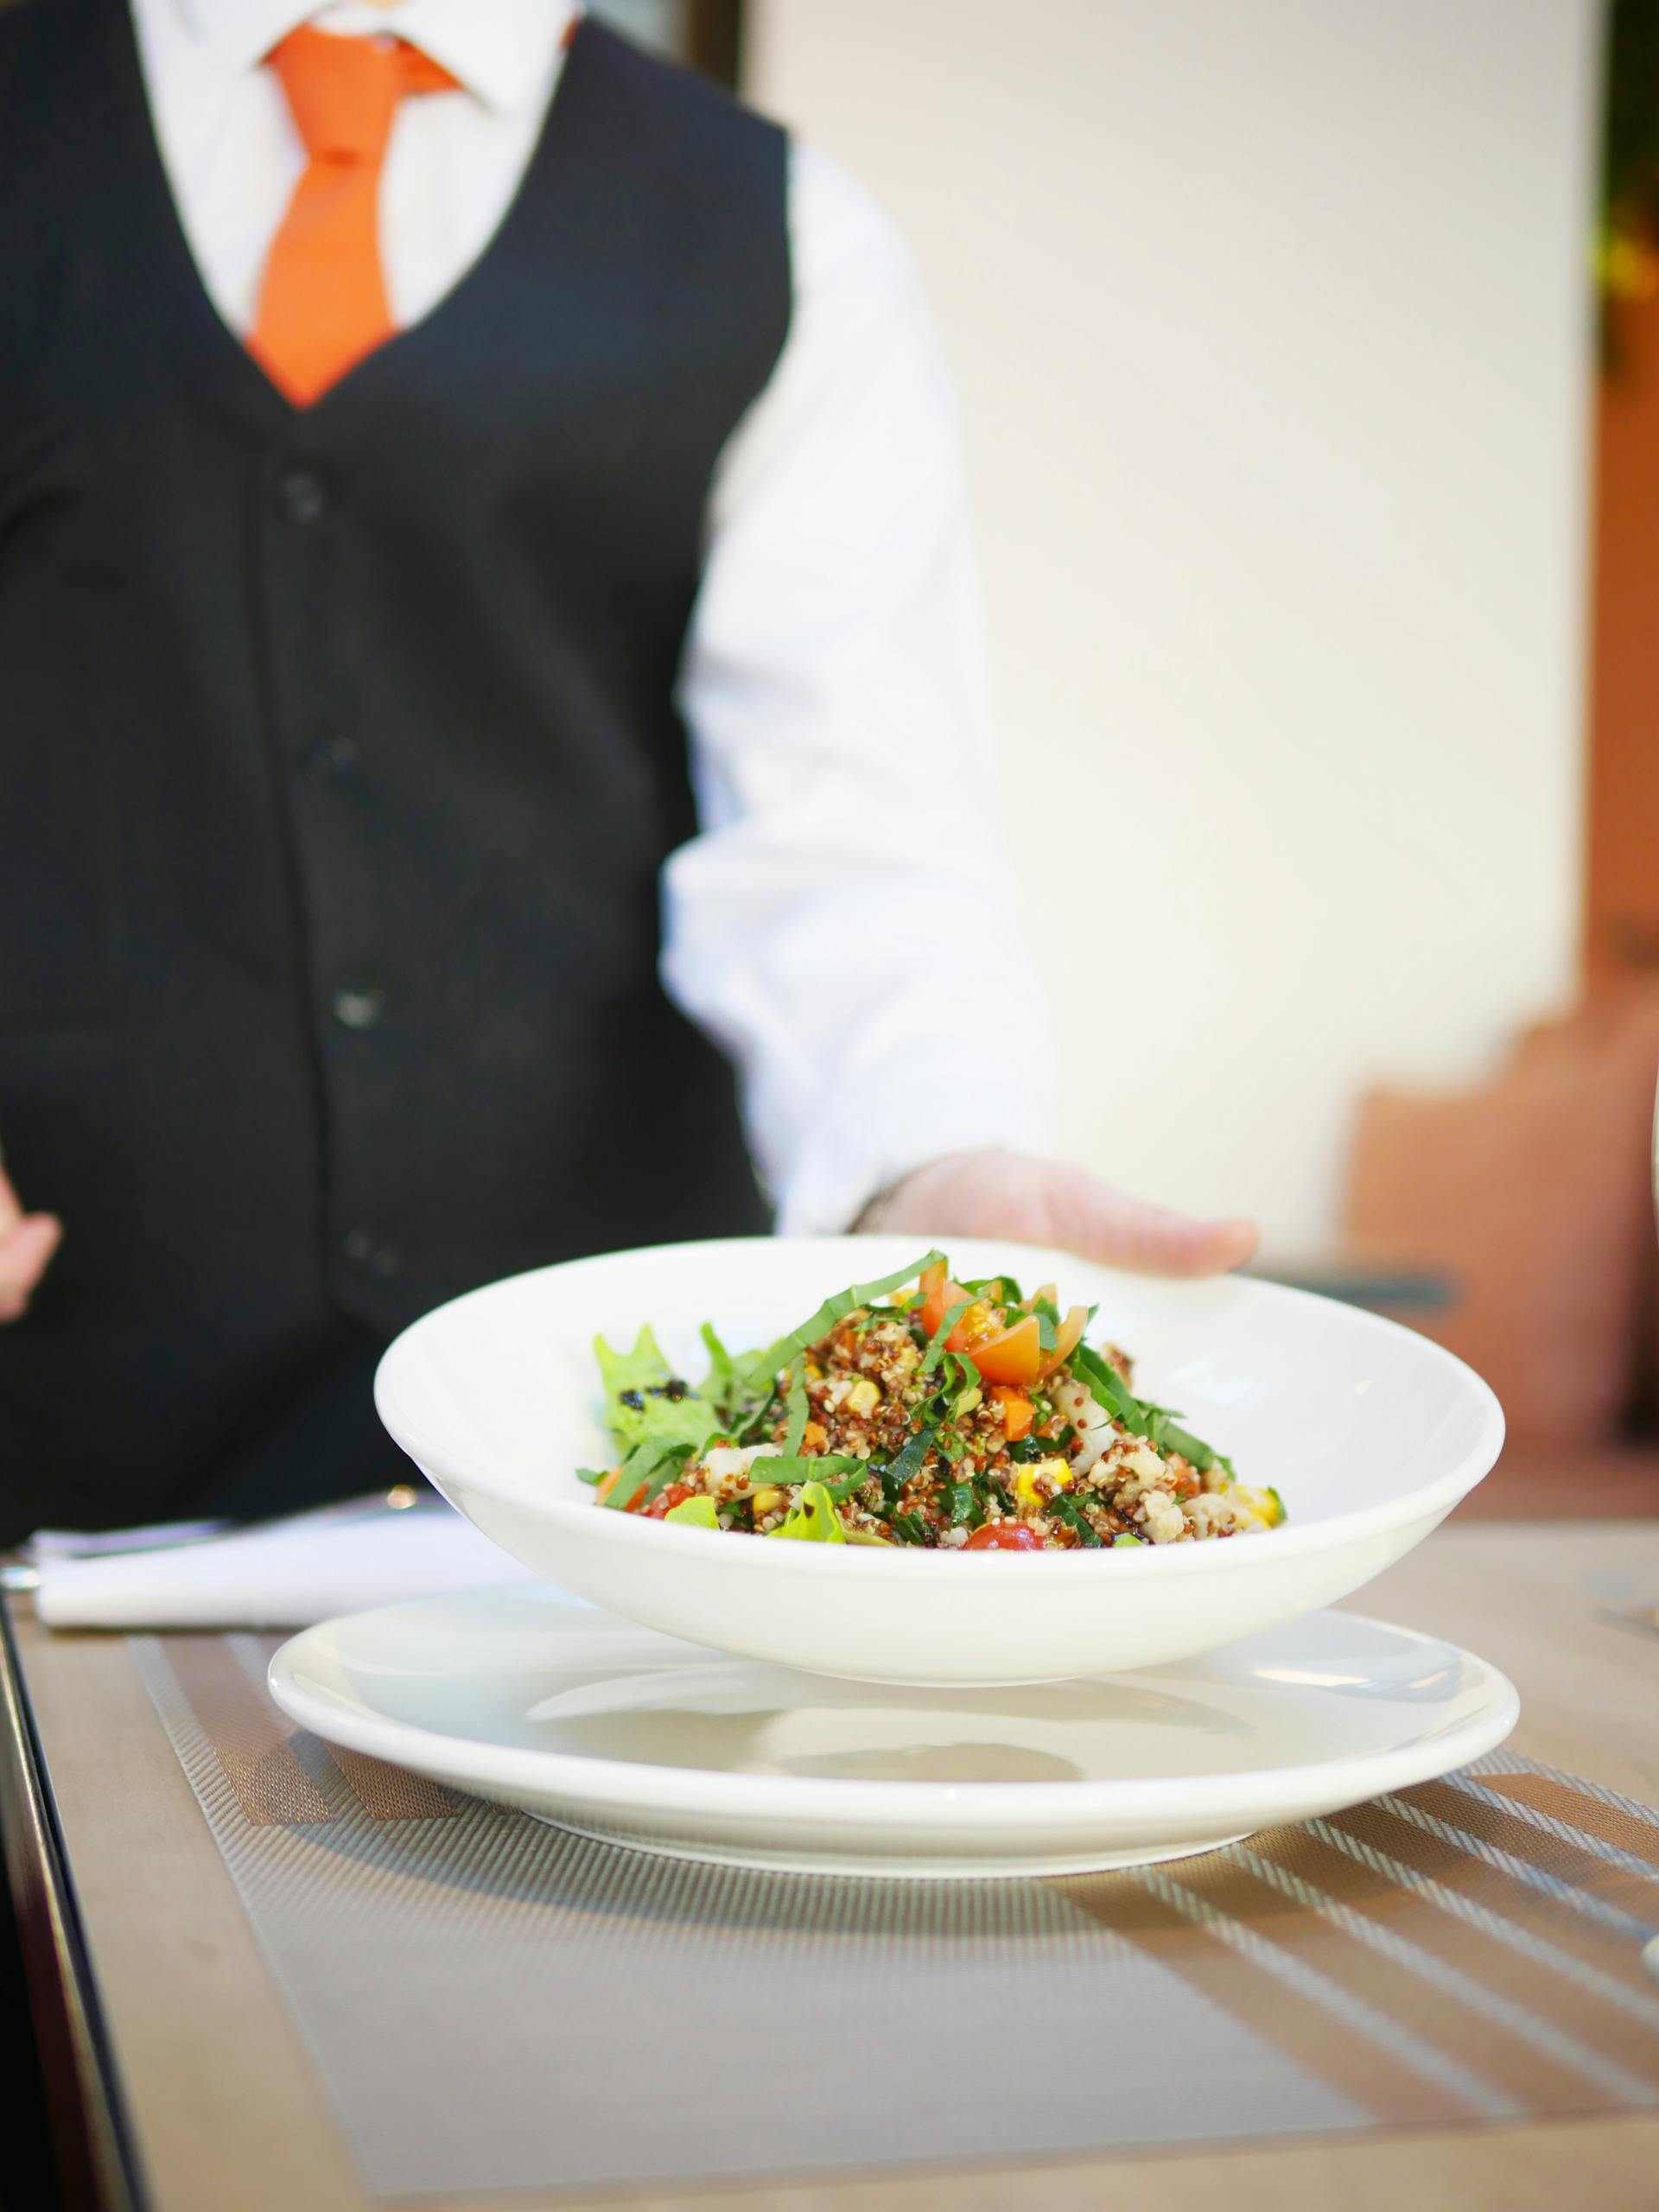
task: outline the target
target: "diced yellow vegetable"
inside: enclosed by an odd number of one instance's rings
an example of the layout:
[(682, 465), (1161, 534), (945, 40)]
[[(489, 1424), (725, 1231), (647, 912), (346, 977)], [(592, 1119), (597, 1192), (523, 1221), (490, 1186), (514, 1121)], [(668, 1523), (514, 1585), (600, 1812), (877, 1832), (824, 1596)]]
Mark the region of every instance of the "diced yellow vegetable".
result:
[(880, 1391), (878, 1384), (868, 1377), (861, 1377), (854, 1382), (844, 1402), (845, 1409), (851, 1414), (861, 1416), (874, 1412), (880, 1402)]
[(1020, 1466), (1015, 1478), (1015, 1496), (1021, 1503), (1039, 1507), (1045, 1501), (1035, 1485), (1039, 1476), (1052, 1482), (1059, 1489), (1068, 1489), (1072, 1480), (1072, 1469), (1064, 1458), (1055, 1455)]

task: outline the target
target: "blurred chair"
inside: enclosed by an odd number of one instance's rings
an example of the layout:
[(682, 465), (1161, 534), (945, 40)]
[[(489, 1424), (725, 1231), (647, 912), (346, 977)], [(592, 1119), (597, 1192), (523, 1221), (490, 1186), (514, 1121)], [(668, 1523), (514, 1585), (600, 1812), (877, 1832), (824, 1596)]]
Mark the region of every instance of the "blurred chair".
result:
[[(1444, 1281), (1445, 1302), (1398, 1314), (1467, 1360), (1492, 1383), (1506, 1409), (1512, 1447), (1600, 1449), (1628, 1437), (1650, 1395), (1659, 1355), (1659, 1304), (1650, 1143), (1659, 1041), (1659, 985), (1609, 987), (1568, 1018), (1529, 1030), (1497, 1077), (1481, 1086), (1445, 1094), (1378, 1088), (1362, 1101), (1352, 1142), (1344, 1214), (1347, 1253), (1379, 1270), (1404, 1268)], [(1659, 1456), (1655, 1456), (1655, 1505), (1659, 1507)]]

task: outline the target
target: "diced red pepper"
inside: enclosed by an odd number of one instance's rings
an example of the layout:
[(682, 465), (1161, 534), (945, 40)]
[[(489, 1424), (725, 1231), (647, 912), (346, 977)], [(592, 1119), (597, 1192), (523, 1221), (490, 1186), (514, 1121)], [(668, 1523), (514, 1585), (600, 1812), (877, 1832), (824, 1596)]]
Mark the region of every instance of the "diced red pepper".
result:
[(991, 1398), (1002, 1408), (1005, 1438), (1011, 1442), (1023, 1439), (1032, 1429), (1035, 1410), (1032, 1400), (1018, 1389), (1007, 1385), (995, 1385), (990, 1391)]
[(673, 1508), (685, 1502), (696, 1494), (693, 1486), (680, 1481), (667, 1485), (649, 1505), (643, 1509), (643, 1517), (664, 1519)]

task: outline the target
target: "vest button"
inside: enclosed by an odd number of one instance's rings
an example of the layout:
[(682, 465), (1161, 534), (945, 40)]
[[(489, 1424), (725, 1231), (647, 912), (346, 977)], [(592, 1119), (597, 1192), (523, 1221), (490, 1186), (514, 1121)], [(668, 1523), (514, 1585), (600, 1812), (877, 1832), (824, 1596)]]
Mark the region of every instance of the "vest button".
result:
[(285, 520), (298, 526), (309, 526), (321, 519), (329, 506), (329, 492), (326, 480), (317, 470), (306, 465), (295, 465), (285, 469), (277, 480), (276, 491), (278, 510)]
[(354, 739), (344, 734), (337, 734), (321, 739), (306, 756), (306, 764), (314, 775), (322, 778), (342, 776), (350, 772), (359, 765), (361, 750)]
[(345, 1255), (353, 1266), (378, 1281), (387, 1281), (397, 1274), (401, 1266), (401, 1256), (394, 1247), (381, 1243), (370, 1230), (359, 1227), (348, 1231), (342, 1241)]
[(342, 1027), (357, 1031), (367, 1030), (378, 1023), (385, 1009), (385, 993), (372, 988), (353, 989), (347, 988), (335, 993), (332, 1002), (334, 1017)]

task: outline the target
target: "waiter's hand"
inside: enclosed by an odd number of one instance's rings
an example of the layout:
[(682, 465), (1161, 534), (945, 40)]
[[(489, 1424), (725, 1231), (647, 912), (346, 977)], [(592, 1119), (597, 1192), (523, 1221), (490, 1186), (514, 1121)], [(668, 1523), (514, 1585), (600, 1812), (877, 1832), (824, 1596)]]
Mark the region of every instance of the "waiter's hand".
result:
[(62, 1226), (55, 1217), (42, 1213), (25, 1214), (9, 1178), (0, 1169), (0, 1324), (14, 1320), (22, 1316), (60, 1241)]
[(1255, 1225), (1247, 1219), (1203, 1222), (1128, 1198), (1080, 1167), (995, 1148), (949, 1154), (915, 1171), (869, 1205), (857, 1224), (861, 1230), (1007, 1239), (1070, 1250), (1093, 1261), (1141, 1272), (1179, 1276), (1205, 1276), (1236, 1268), (1251, 1258), (1259, 1242)]

